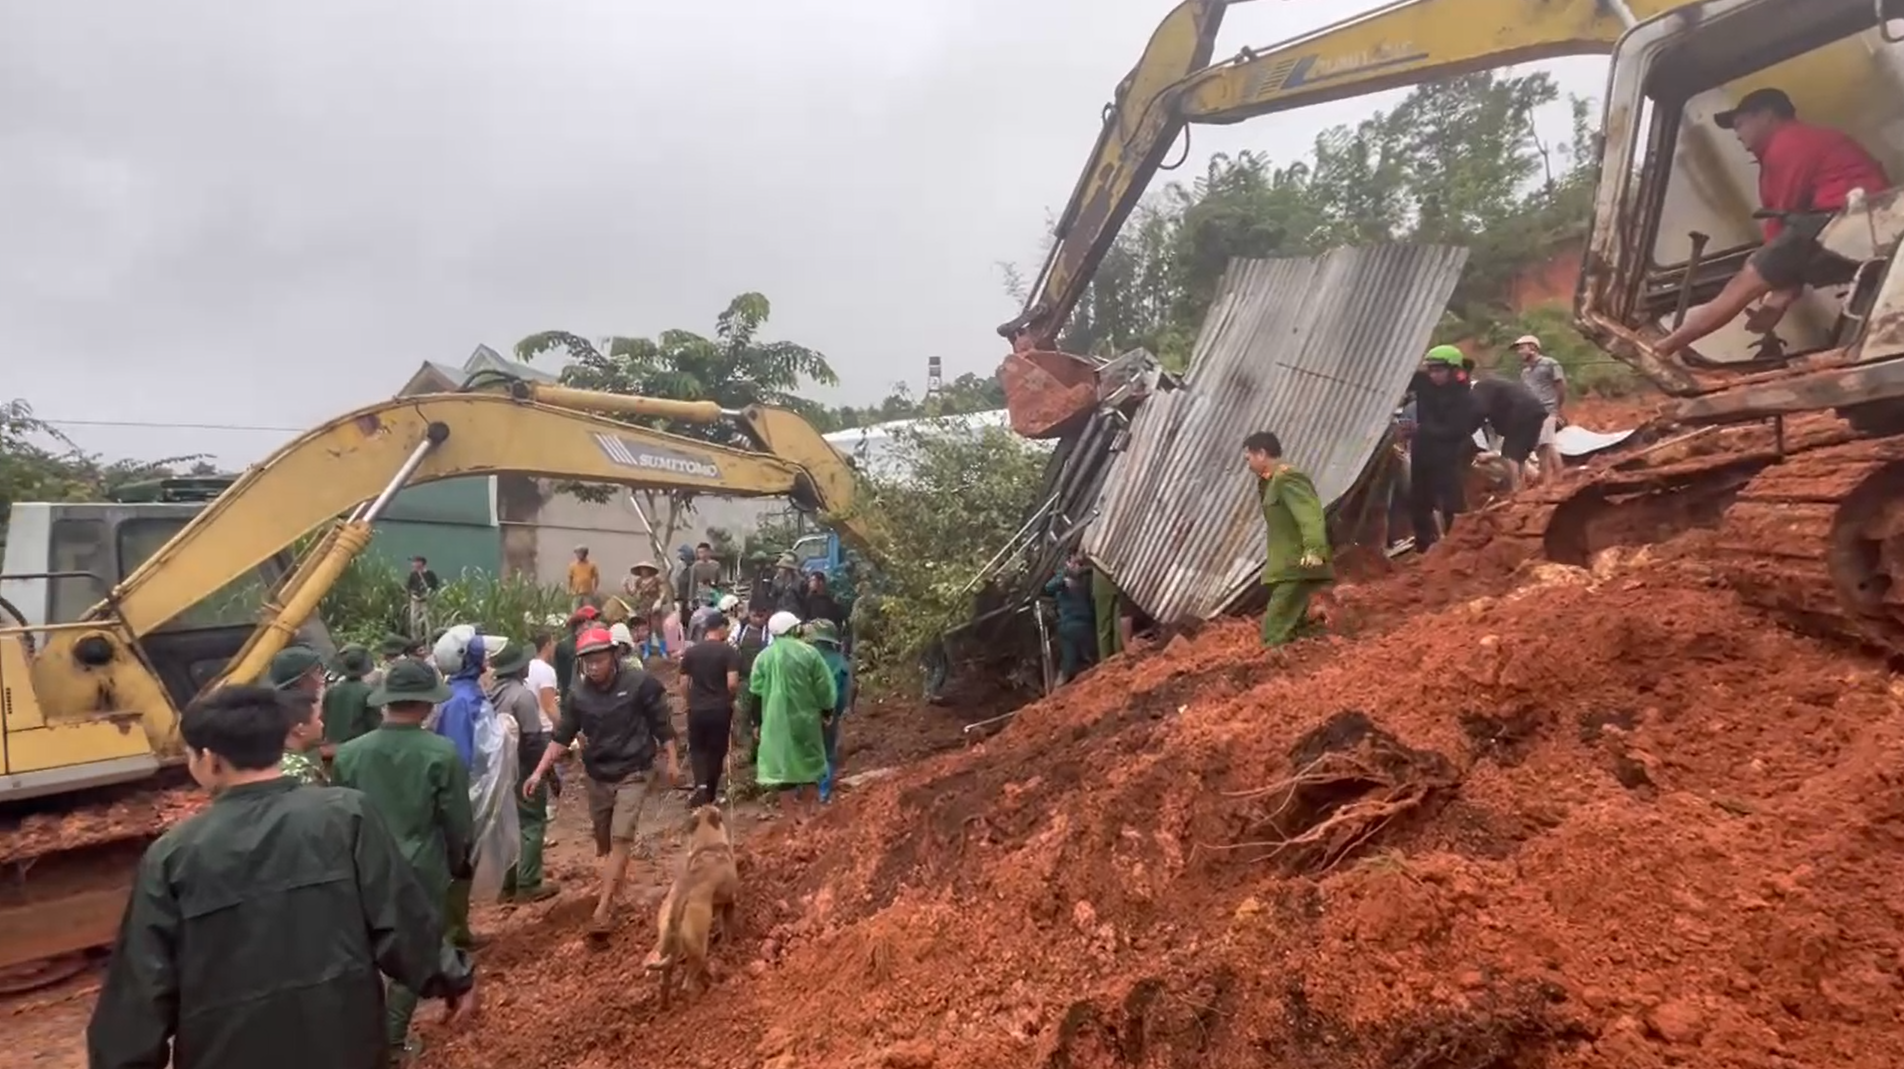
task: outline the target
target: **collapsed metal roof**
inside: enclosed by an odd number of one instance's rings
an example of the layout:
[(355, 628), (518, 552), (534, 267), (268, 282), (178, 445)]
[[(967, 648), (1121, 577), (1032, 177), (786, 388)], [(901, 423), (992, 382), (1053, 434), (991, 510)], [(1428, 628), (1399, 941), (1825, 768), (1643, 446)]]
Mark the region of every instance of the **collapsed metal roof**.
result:
[(1266, 547), (1255, 480), (1242, 466), (1241, 441), (1252, 432), (1269, 429), (1280, 436), (1288, 461), (1311, 475), (1326, 506), (1353, 488), (1389, 428), (1394, 411), (1465, 264), (1468, 250), (1450, 246), (1384, 245), (1336, 249), (1312, 258), (1233, 261), (1205, 320), (1182, 389), (1152, 394), (1131, 421), (1127, 443), (1107, 471), (1096, 518), (1084, 533), (1084, 549), (1129, 598), (1159, 622), (1212, 617), (1228, 609), (1257, 582)]

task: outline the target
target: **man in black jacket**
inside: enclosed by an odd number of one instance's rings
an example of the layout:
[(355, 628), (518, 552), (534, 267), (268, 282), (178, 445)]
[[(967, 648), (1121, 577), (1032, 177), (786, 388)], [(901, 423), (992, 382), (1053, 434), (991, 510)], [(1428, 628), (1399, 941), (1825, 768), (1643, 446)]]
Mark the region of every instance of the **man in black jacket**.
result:
[(1545, 404), (1522, 382), (1496, 378), (1487, 378), (1474, 381), (1470, 390), (1478, 422), (1487, 426), (1501, 439), (1499, 450), (1501, 456), (1509, 462), (1509, 476), (1512, 487), (1518, 489), (1524, 481), (1527, 462), (1539, 441), (1548, 414)]
[(1467, 373), (1469, 365), (1464, 355), (1455, 346), (1443, 345), (1432, 348), (1410, 387), (1415, 399), (1416, 420), (1410, 450), (1410, 510), (1417, 553), (1426, 553), (1439, 539), (1443, 529), (1436, 524), (1437, 510), (1444, 528), (1452, 529), (1455, 517), (1465, 509), (1463, 480), (1475, 448), (1472, 439), (1477, 423)]
[(474, 1010), (474, 969), (465, 954), (446, 946), (438, 907), (382, 820), (355, 789), (302, 787), (277, 768), (290, 717), (279, 693), (260, 687), (228, 687), (196, 703), (180, 719), (190, 773), (214, 795), (209, 807), (165, 833), (141, 861), (117, 945), (88, 1029), (90, 1069), (382, 1069), (388, 1056), (383, 977), (449, 1004), (458, 1023)]
[(535, 795), (548, 771), (579, 734), (585, 739), (582, 756), (594, 836), (601, 865), (601, 887), (589, 935), (604, 938), (612, 929), (613, 906), (636, 841), (639, 818), (654, 781), (653, 768), (657, 750), (665, 754), (669, 783), (680, 781), (677, 751), (665, 687), (638, 666), (620, 662), (608, 630), (593, 628), (582, 633), (577, 640), (578, 671), (559, 722), (539, 764), (521, 786), (525, 798)]

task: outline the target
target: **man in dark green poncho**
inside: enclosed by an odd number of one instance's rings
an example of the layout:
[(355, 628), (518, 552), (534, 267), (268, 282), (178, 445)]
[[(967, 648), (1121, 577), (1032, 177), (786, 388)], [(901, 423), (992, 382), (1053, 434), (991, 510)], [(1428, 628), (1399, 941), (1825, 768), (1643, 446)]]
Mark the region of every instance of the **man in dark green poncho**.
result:
[(364, 680), (375, 668), (367, 648), (360, 645), (349, 645), (340, 651), (332, 667), (341, 678), (326, 688), (322, 700), (325, 740), (334, 755), (334, 748), (377, 728), (381, 722), (381, 711), (368, 700), (374, 687)]
[(1308, 615), (1312, 598), (1333, 581), (1330, 547), (1322, 505), (1311, 478), (1284, 461), (1282, 446), (1276, 435), (1266, 431), (1250, 435), (1243, 443), (1246, 464), (1259, 481), (1259, 494), (1267, 531), (1267, 553), (1261, 580), (1269, 592), (1262, 628), (1264, 647), (1279, 647), (1314, 630)]
[[(420, 726), (435, 705), (449, 699), (450, 689), (430, 666), (410, 659), (393, 664), (368, 700), (386, 711), (381, 727), (337, 748), (332, 775), (337, 785), (362, 791), (393, 833), (404, 856), (438, 908), (446, 910), (451, 881), (470, 876), (473, 824), (467, 771), (453, 742)], [(419, 992), (402, 984), (392, 984), (388, 998), (388, 1040), (394, 1056), (403, 1051)]]
[(306, 789), (282, 774), (279, 757), (292, 714), (280, 693), (263, 687), (231, 686), (193, 704), (179, 722), (191, 775), (214, 796), (208, 808), (174, 827), (149, 848), (138, 869), (120, 935), (87, 1032), (88, 1066), (102, 1069), (383, 1069), (388, 1051), (382, 977), (462, 1010), (474, 1009), (472, 964), (443, 942), (438, 897), (424, 887), (410, 858), (369, 800), (355, 790)]

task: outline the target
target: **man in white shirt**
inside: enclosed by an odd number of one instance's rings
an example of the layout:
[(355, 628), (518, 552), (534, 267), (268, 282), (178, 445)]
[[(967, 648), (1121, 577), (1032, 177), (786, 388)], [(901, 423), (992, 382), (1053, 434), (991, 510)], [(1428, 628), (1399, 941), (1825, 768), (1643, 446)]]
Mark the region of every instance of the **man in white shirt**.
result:
[[(552, 630), (538, 630), (532, 637), (534, 656), (529, 665), (524, 680), (528, 690), (537, 697), (544, 731), (552, 734), (559, 717), (560, 688), (557, 674), (553, 666), (556, 635)], [(561, 782), (560, 769), (555, 769), (551, 778), (551, 788), (547, 802), (547, 829), (544, 840), (545, 848), (554, 844), (553, 829), (555, 811), (560, 795)]]

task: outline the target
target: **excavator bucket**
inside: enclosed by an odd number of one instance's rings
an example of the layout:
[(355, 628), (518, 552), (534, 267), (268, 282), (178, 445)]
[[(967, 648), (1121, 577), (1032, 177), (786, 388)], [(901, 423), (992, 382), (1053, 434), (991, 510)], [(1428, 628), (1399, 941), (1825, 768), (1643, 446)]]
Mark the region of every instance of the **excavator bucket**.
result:
[(1099, 396), (1097, 366), (1089, 359), (1051, 350), (1031, 350), (1010, 354), (997, 372), (1004, 391), (1012, 429), (1021, 436), (1034, 439), (1056, 438), (1081, 424), (1097, 404)]

